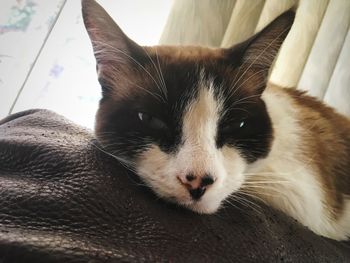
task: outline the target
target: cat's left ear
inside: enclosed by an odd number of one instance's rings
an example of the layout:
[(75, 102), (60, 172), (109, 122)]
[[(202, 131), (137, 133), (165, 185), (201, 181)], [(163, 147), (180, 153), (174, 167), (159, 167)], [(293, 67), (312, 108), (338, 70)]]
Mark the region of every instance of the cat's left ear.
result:
[[(251, 89), (257, 89), (252, 92), (261, 94), (265, 89), (269, 70), (276, 56), (294, 21), (295, 13), (292, 11), (287, 11), (277, 18), (261, 31), (243, 42), (230, 48), (224, 50), (226, 59), (227, 59), (236, 66), (243, 68), (239, 71), (243, 74), (241, 78), (244, 82), (248, 77), (253, 85), (249, 85)], [(265, 81), (265, 85), (261, 85), (258, 83), (263, 83)], [(253, 84), (255, 79), (256, 85)]]
[[(144, 50), (127, 36), (119, 27), (104, 9), (94, 0), (82, 0), (82, 11), (84, 23), (93, 46), (94, 53), (97, 63), (98, 72), (99, 76), (99, 80), (104, 91), (108, 92), (109, 86), (114, 86), (122, 80), (120, 78), (126, 75), (125, 72), (119, 72), (132, 68), (139, 59), (144, 56)], [(118, 72), (121, 74), (114, 74)]]

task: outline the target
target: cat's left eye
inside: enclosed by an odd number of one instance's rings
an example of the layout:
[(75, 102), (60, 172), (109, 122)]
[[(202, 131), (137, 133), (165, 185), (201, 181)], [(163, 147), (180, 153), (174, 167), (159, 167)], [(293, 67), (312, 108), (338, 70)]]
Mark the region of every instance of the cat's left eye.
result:
[(229, 133), (237, 131), (242, 129), (246, 127), (246, 121), (242, 120), (242, 121), (231, 123), (229, 125), (225, 125), (222, 130), (223, 130), (224, 133)]
[(148, 114), (139, 112), (138, 115), (139, 120), (149, 127), (155, 130), (167, 129), (167, 126), (163, 121), (158, 118), (152, 116)]

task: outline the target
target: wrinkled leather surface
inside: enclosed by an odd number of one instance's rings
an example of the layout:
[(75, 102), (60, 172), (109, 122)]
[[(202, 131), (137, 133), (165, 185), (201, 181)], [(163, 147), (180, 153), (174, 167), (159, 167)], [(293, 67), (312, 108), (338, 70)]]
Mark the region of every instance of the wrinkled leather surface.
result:
[(160, 200), (139, 184), (136, 178), (113, 159), (97, 149), (92, 134), (49, 111), (34, 110), (19, 113), (11, 116), (0, 122), (0, 262), (139, 262), (285, 262), (350, 262), (350, 243), (340, 243), (317, 236), (290, 218), (261, 204), (257, 211), (235, 204), (238, 207), (228, 206), (215, 215), (198, 215), (186, 210), (169, 205)]

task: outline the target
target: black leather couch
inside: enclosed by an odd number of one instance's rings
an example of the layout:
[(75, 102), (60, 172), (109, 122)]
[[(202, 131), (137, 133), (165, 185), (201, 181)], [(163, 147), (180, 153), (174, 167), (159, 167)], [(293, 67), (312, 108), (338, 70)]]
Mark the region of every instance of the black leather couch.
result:
[(156, 197), (140, 183), (137, 177), (120, 165), (117, 161), (100, 151), (92, 133), (68, 121), (57, 114), (44, 110), (34, 110), (13, 114), (0, 122), (0, 262), (191, 262), (350, 262), (350, 243), (338, 242), (317, 236), (297, 222), (281, 213), (261, 204), (254, 209), (237, 204), (224, 208), (214, 215), (199, 215), (178, 207), (166, 203)]

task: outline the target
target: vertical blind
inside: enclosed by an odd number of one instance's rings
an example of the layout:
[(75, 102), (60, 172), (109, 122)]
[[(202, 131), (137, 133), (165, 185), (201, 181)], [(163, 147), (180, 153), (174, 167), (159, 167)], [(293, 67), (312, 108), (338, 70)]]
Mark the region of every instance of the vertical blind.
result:
[(250, 0), (220, 0), (216, 1), (204, 0), (176, 0), (173, 6), (160, 40), (160, 44), (181, 45), (201, 45), (213, 47), (229, 47), (242, 41), (260, 30), (286, 10), (293, 9), (296, 13), (295, 21), (279, 52), (270, 75), (270, 82), (280, 86), (301, 89), (333, 106), (340, 112), (350, 117), (350, 0)]

